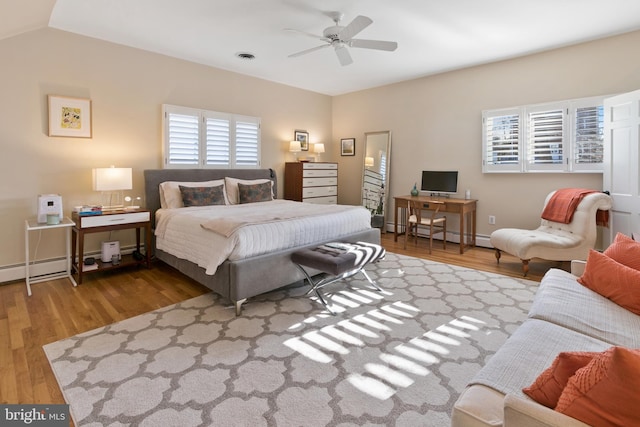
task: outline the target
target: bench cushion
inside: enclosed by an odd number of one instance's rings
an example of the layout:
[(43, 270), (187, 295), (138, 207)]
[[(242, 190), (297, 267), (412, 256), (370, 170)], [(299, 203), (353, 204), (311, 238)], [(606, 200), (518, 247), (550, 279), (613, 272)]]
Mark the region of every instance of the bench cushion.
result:
[(329, 243), (313, 248), (309, 248), (294, 252), (291, 258), (294, 263), (328, 273), (336, 276), (355, 269), (360, 268), (369, 263), (377, 261), (385, 255), (385, 250), (379, 245), (365, 242), (347, 243), (337, 243)]

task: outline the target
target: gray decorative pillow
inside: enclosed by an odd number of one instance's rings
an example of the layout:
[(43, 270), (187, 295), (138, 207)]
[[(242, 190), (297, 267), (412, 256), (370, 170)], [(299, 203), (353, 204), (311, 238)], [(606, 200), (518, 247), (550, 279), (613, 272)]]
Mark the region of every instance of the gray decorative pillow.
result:
[(239, 203), (241, 204), (269, 201), (273, 200), (272, 193), (272, 182), (264, 182), (266, 183), (246, 185), (238, 182), (239, 198)]
[(182, 197), (183, 203), (185, 207), (196, 206), (225, 205), (224, 189), (224, 185), (218, 185), (220, 186), (198, 187), (193, 187), (179, 186)]

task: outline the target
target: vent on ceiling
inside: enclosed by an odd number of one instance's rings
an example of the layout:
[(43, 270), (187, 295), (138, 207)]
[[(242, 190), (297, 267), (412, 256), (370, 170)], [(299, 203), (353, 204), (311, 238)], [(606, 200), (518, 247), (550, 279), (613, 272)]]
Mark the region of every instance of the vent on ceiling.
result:
[(255, 55), (251, 53), (247, 52), (240, 52), (236, 54), (236, 58), (237, 57), (243, 60), (251, 60), (255, 59)]

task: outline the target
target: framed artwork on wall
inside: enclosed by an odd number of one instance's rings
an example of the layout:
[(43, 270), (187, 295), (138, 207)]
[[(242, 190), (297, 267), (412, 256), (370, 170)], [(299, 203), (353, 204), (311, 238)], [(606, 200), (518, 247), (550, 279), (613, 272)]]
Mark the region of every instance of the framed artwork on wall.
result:
[(355, 138), (347, 138), (345, 139), (341, 139), (341, 156), (355, 156)]
[(294, 140), (299, 141), (301, 145), (301, 150), (304, 151), (309, 151), (309, 133), (305, 131), (300, 130), (296, 130), (294, 133)]
[(92, 124), (91, 99), (76, 98), (50, 95), (48, 97), (49, 123), (49, 136), (60, 137), (67, 137), (92, 138)]

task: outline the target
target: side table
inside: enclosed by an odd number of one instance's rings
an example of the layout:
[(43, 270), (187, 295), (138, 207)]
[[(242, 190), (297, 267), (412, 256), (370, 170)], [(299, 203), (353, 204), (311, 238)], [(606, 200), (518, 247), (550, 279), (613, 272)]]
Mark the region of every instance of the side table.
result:
[[(31, 284), (60, 278), (68, 278), (74, 286), (78, 286), (71, 273), (71, 246), (70, 248), (71, 228), (76, 225), (71, 219), (64, 217), (59, 224), (50, 225), (42, 223), (38, 223), (36, 219), (25, 220), (25, 277), (28, 296), (32, 296)], [(30, 261), (29, 232), (54, 229), (57, 228), (66, 228), (65, 240), (66, 242), (66, 271), (46, 274), (32, 278), (30, 270)]]
[[(144, 265), (149, 269), (151, 265), (151, 230), (150, 211), (142, 209), (135, 210), (106, 212), (99, 215), (82, 216), (76, 212), (72, 212), (72, 219), (76, 222), (72, 228), (72, 270), (77, 276), (77, 283), (82, 284), (84, 274), (100, 271), (112, 270), (133, 265)], [(121, 262), (116, 265), (96, 259), (97, 269), (86, 270), (84, 264), (84, 240), (86, 234), (102, 232), (109, 232), (124, 229), (135, 229), (136, 235), (136, 256), (132, 255), (123, 256)], [(145, 256), (141, 252), (141, 230), (144, 230), (145, 238)]]

